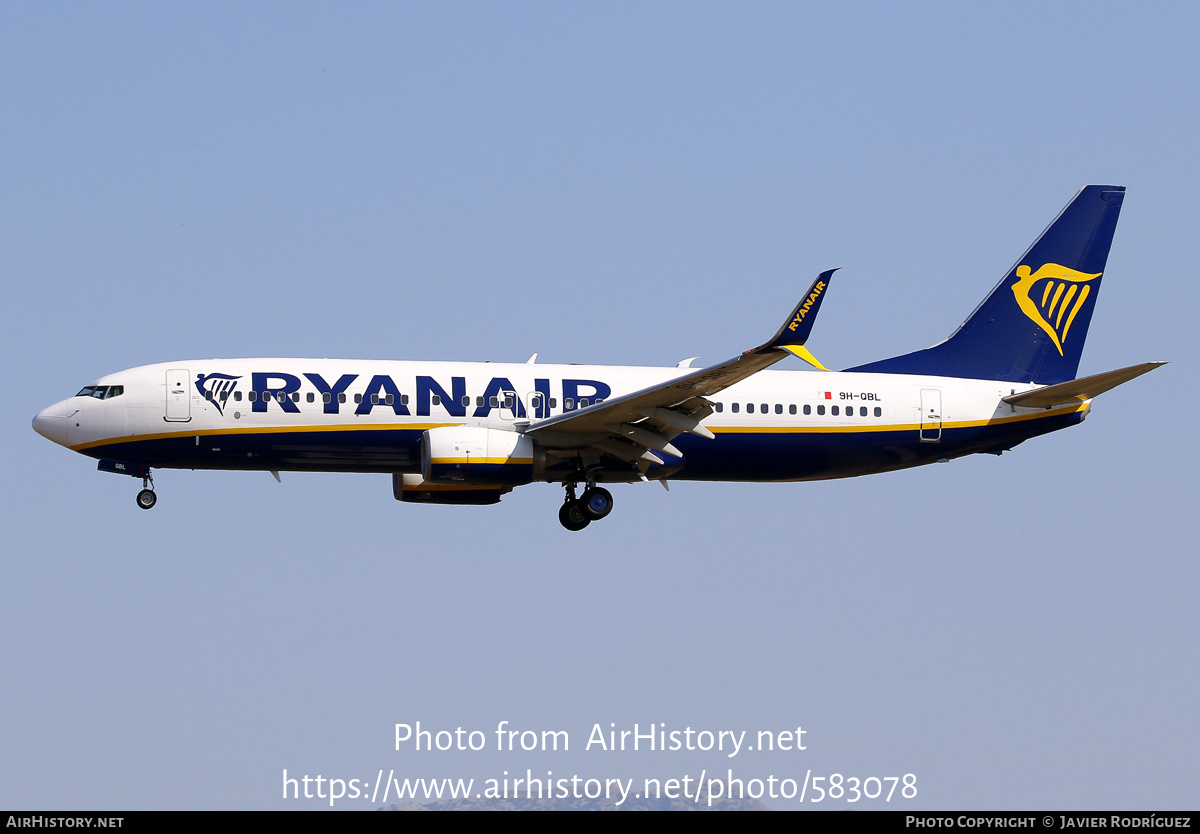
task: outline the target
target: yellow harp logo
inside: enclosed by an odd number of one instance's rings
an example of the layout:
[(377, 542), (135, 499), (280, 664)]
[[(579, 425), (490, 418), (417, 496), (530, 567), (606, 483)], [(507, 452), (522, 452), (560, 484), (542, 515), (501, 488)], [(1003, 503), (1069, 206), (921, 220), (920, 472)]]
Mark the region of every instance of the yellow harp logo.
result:
[[(1028, 265), (1020, 265), (1015, 269), (1018, 280), (1012, 287), (1017, 303), (1026, 316), (1042, 328), (1052, 339), (1060, 355), (1074, 319), (1082, 308), (1090, 293), (1090, 287), (1088, 283), (1103, 273), (1087, 274), (1055, 263), (1046, 263), (1034, 273)], [(1039, 290), (1034, 287), (1044, 280), (1044, 286)], [(1040, 294), (1040, 301), (1034, 301)]]

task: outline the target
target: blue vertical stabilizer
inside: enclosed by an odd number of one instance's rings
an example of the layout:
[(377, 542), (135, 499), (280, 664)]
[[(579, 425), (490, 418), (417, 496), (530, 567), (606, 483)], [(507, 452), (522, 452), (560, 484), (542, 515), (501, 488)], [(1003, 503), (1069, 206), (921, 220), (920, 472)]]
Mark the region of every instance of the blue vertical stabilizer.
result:
[(922, 350), (848, 369), (852, 372), (911, 374), (998, 380), (1024, 383), (1053, 384), (1074, 380), (1097, 297), (1125, 190), (1122, 186), (1087, 185), (1080, 191), (965, 322), (944, 343)]

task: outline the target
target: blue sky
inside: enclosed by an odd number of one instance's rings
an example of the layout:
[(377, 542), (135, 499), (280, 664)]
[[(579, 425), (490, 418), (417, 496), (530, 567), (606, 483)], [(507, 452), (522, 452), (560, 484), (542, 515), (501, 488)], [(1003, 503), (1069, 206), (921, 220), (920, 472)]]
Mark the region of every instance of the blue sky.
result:
[[(503, 771), (662, 779), (732, 766), (739, 777), (917, 774), (919, 795), (901, 808), (1162, 808), (1194, 805), (1199, 726), (1195, 546), (1195, 276), (1198, 11), (1182, 4), (567, 4), (10, 4), (0, 7), (0, 251), (4, 251), (5, 469), (4, 605), (0, 607), (0, 806), (55, 809), (323, 807), (280, 799), (282, 774), (491, 778)], [(381, 476), (162, 471), (153, 513), (134, 507), (136, 486), (33, 434), (31, 416), (104, 373), (151, 362), (225, 355), (525, 361), (671, 365), (688, 356), (716, 362), (769, 337), (818, 271), (841, 265), (809, 347), (831, 367), (845, 367), (930, 345), (953, 330), (1081, 185), (1095, 182), (1129, 187), (1080, 373), (1166, 358), (1173, 364), (1100, 398), (1084, 426), (1026, 443), (1012, 453), (839, 483), (623, 485), (611, 518), (575, 535), (557, 526), (558, 487), (532, 484), (483, 509), (398, 505)], [(744, 730), (806, 728), (807, 750), (788, 754), (606, 754), (581, 749), (593, 724)], [(395, 752), (394, 723), (434, 727), (568, 729), (573, 749), (555, 754)]]

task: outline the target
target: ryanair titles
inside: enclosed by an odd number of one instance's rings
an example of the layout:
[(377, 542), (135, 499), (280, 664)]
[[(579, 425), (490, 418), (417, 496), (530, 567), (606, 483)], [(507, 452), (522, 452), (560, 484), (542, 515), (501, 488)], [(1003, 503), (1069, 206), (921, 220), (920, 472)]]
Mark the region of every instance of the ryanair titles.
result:
[(802, 324), (806, 316), (817, 300), (822, 294), (827, 285), (824, 281), (818, 281), (813, 287), (809, 295), (806, 299), (800, 306), (792, 320), (788, 326), (789, 330), (794, 331)]
[[(339, 414), (352, 408), (355, 415), (369, 415), (376, 409), (388, 409), (398, 416), (430, 416), (434, 407), (447, 415), (457, 417), (488, 418), (495, 409), (510, 418), (545, 418), (557, 404), (552, 397), (550, 379), (534, 379), (532, 391), (521, 391), (506, 377), (493, 377), (481, 388), (472, 384), (470, 393), (466, 376), (452, 376), (447, 385), (431, 376), (417, 375), (405, 392), (390, 375), (378, 374), (366, 378), (356, 374), (344, 374), (331, 382), (318, 373), (293, 374), (282, 372), (254, 372), (249, 375), (249, 390), (241, 391), (247, 378), (225, 374), (198, 374), (194, 385), (198, 392), (223, 414), (231, 401), (249, 401), (253, 413), (279, 409), (286, 413), (299, 413), (302, 391), (306, 402), (321, 402), (324, 414)], [(557, 383), (565, 412), (581, 408), (609, 398), (612, 388), (602, 381), (586, 379), (563, 379)]]

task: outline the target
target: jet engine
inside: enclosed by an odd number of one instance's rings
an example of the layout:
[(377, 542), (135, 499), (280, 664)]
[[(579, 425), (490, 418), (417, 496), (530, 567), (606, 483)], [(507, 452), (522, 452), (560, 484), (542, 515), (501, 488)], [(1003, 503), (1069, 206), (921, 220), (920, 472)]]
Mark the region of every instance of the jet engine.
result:
[(544, 466), (544, 456), (531, 439), (517, 432), (476, 426), (445, 426), (424, 431), (421, 444), (422, 476), (426, 483), (487, 487), (510, 487), (530, 483)]

